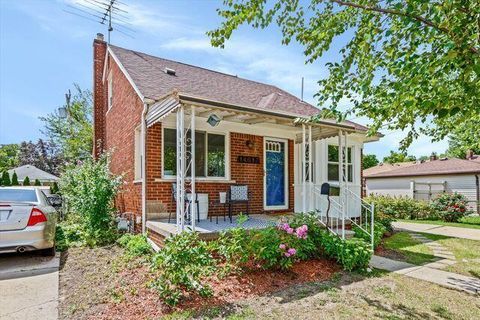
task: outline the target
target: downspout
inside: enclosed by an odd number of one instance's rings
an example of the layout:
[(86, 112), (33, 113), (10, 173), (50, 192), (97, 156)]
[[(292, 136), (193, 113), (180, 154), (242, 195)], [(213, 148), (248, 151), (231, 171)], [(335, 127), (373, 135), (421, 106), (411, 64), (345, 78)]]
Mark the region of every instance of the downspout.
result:
[(141, 122), (142, 122), (141, 129), (141, 138), (142, 144), (141, 148), (142, 148), (141, 152), (142, 180), (142, 201), (141, 199), (142, 207), (142, 234), (145, 234), (146, 230), (146, 181), (147, 183), (146, 174), (146, 116), (148, 112), (148, 104), (144, 101)]

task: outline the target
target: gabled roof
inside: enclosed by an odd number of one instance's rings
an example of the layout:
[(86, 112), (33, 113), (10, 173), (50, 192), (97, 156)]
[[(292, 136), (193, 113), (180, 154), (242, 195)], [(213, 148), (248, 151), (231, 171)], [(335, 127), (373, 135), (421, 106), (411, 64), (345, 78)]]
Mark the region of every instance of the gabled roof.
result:
[(470, 173), (475, 174), (480, 174), (480, 162), (455, 158), (446, 158), (438, 160), (429, 161), (412, 165), (402, 166), (398, 168), (381, 172), (376, 172), (364, 174), (365, 178), (402, 177), (415, 176), (445, 175), (462, 174)]
[(29, 179), (33, 182), (36, 178), (37, 179), (41, 181), (58, 181), (59, 179), (58, 177), (51, 174), (35, 167), (36, 166), (30, 165), (24, 165), (19, 167), (8, 170), (8, 172), (11, 176), (15, 171), (16, 173), (19, 181), (23, 181), (28, 175)]
[[(300, 116), (307, 117), (318, 114), (319, 109), (281, 89), (275, 86), (240, 78), (235, 76), (187, 64), (157, 57), (120, 47), (109, 45), (109, 50), (120, 63), (137, 89), (144, 97), (155, 101), (176, 90), (180, 93), (208, 100), (274, 112), (283, 112)], [(365, 131), (369, 128), (346, 120), (344, 124), (353, 125), (356, 130)], [(175, 75), (170, 75), (165, 72), (166, 67), (175, 71)]]

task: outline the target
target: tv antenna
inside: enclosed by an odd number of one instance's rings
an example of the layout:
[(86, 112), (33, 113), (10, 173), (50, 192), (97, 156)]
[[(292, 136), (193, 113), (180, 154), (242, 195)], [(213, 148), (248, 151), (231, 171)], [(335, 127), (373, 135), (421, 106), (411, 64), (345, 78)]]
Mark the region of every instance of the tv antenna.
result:
[(134, 38), (132, 34), (136, 32), (130, 27), (131, 25), (128, 20), (128, 11), (126, 10), (127, 4), (118, 0), (77, 0), (72, 4), (67, 4), (67, 9), (64, 9), (65, 12), (107, 26), (108, 34), (108, 43), (110, 43), (111, 33), (114, 29), (120, 33), (131, 38)]

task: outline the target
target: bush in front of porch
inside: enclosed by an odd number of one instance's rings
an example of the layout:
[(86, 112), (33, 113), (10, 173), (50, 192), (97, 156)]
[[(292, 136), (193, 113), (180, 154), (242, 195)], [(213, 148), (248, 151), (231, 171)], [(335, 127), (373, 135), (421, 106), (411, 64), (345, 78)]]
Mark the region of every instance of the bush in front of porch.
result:
[(208, 243), (199, 239), (198, 234), (185, 232), (167, 239), (164, 248), (154, 256), (152, 264), (157, 274), (153, 285), (158, 291), (162, 299), (169, 305), (175, 305), (189, 292), (194, 292), (205, 297), (210, 296), (212, 291), (208, 284), (208, 279), (215, 276), (220, 278), (232, 273), (240, 274), (248, 270), (263, 269), (271, 269), (288, 270), (298, 261), (324, 257), (334, 258), (345, 270), (365, 269), (368, 265), (372, 252), (370, 245), (361, 239), (351, 239), (343, 240), (323, 228), (313, 214), (300, 214), (289, 220), (283, 220), (278, 225), (258, 230), (246, 230), (240, 226), (221, 235), (221, 237)]

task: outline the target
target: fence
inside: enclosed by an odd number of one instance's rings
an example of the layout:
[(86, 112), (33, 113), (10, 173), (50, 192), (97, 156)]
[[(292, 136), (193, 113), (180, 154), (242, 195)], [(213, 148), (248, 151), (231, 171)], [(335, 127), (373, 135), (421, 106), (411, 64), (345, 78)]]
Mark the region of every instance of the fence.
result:
[(413, 193), (413, 198), (416, 200), (430, 201), (438, 195), (446, 192), (447, 185), (447, 181), (439, 182), (421, 182), (411, 181), (411, 189)]

